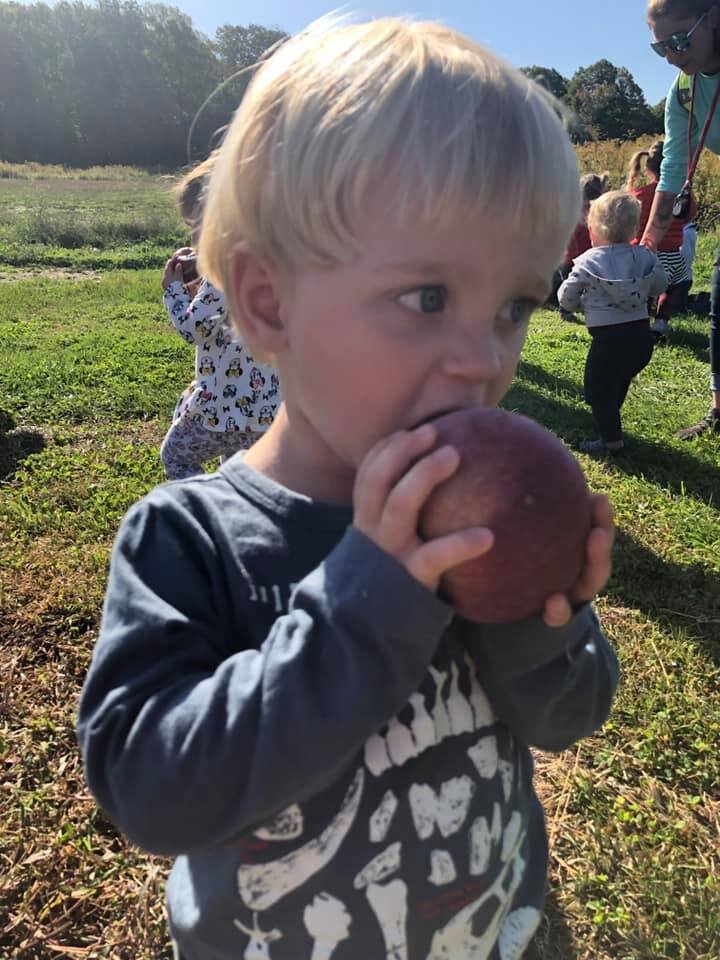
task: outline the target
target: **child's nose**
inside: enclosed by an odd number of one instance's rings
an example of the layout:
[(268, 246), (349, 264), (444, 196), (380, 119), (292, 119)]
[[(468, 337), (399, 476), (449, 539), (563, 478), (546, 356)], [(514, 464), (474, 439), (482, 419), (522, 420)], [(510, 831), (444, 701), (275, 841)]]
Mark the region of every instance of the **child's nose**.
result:
[(445, 357), (445, 369), (448, 375), (481, 382), (491, 380), (498, 376), (502, 368), (502, 346), (492, 331), (475, 332), (466, 332), (456, 335), (448, 346)]

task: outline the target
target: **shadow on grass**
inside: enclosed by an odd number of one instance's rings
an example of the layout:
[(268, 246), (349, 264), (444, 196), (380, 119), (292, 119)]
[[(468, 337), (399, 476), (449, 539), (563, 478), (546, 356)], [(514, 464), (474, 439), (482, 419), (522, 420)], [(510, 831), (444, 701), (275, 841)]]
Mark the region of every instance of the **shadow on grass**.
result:
[[(536, 386), (549, 391), (566, 393), (577, 399), (577, 403), (584, 403), (581, 382), (550, 373), (542, 367), (529, 361), (523, 360), (519, 364), (518, 373), (521, 379), (527, 380)], [(579, 374), (582, 376), (582, 369)]]
[[(615, 469), (629, 475), (642, 476), (649, 481), (680, 495), (694, 497), (706, 503), (720, 502), (720, 470), (715, 466), (705, 463), (685, 450), (659, 442), (653, 442), (626, 432), (628, 444), (627, 452), (614, 456), (610, 462)], [(537, 392), (531, 387), (520, 383), (514, 385), (503, 405), (531, 417), (546, 426), (573, 447), (582, 438), (597, 435), (589, 408), (559, 401)], [(572, 382), (550, 377), (542, 371), (542, 378), (537, 373), (537, 386), (548, 386), (542, 380), (546, 378), (549, 385)], [(528, 380), (536, 376), (536, 372), (523, 370)]]
[(702, 330), (692, 329), (688, 327), (671, 322), (670, 342), (672, 347), (686, 350), (693, 354), (695, 358), (703, 362), (709, 362), (709, 317), (704, 317), (706, 327)]
[(607, 592), (614, 602), (640, 609), (654, 621), (682, 629), (686, 635), (699, 643), (714, 662), (720, 664), (720, 577), (698, 564), (684, 565), (672, 563), (658, 556), (623, 530), (618, 530), (613, 555), (613, 571)]
[(45, 446), (45, 439), (39, 431), (15, 429), (15, 423), (10, 415), (0, 408), (0, 480), (6, 479), (13, 474), (18, 464), (29, 455), (41, 451)]

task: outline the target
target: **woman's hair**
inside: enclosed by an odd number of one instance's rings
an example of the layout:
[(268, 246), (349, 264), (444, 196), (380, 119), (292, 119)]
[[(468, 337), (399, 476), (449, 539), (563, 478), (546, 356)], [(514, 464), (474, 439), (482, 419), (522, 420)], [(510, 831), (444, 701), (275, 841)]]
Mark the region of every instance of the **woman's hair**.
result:
[(537, 233), (539, 242), (563, 247), (580, 213), (576, 157), (563, 125), (564, 107), (544, 89), (466, 37), (436, 23), (387, 18), (352, 25), (325, 18), (282, 45), (258, 68), (227, 132), (208, 189), (200, 251), (203, 273), (228, 293), (231, 250), (238, 243), (282, 266), (329, 265), (351, 259), (358, 252), (360, 230), (387, 196), (381, 217), (403, 223), (442, 227), (481, 212)]
[(647, 11), (647, 19), (652, 22), (666, 16), (679, 17), (686, 17), (699, 16), (716, 4), (707, 0), (648, 0)]
[(185, 174), (175, 185), (173, 189), (181, 216), (188, 226), (193, 227), (202, 216), (204, 197), (210, 173), (217, 158), (218, 150), (215, 150), (203, 161), (198, 164)]
[[(624, 188), (630, 191), (636, 189), (642, 184), (644, 171), (649, 172), (655, 179), (659, 178), (663, 155), (663, 140), (657, 140), (646, 150), (640, 150), (633, 154), (629, 162), (627, 180)], [(645, 158), (644, 170), (642, 162)]]
[(606, 171), (602, 174), (589, 173), (581, 177), (580, 182), (581, 193), (583, 205), (586, 206), (607, 191), (609, 185), (610, 177), (609, 171)]
[(609, 244), (628, 242), (634, 238), (636, 234), (641, 212), (641, 205), (639, 200), (625, 191), (618, 190), (607, 192), (591, 203), (588, 215), (588, 227)]

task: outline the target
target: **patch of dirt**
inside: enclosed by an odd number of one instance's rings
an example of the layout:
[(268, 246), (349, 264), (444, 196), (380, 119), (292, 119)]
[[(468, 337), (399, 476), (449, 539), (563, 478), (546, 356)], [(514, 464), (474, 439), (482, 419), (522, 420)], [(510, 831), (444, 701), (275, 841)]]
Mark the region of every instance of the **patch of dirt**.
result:
[(79, 270), (74, 268), (54, 267), (39, 267), (13, 270), (0, 270), (0, 282), (11, 282), (15, 281), (40, 278), (45, 279), (59, 279), (77, 281), (92, 279), (100, 279), (102, 275), (100, 271), (90, 269), (86, 270)]

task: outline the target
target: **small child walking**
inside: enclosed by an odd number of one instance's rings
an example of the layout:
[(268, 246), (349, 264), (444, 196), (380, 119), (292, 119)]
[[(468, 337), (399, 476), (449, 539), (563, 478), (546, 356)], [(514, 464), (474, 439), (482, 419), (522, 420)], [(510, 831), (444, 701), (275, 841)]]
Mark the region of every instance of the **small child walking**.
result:
[(660, 295), (667, 286), (666, 272), (656, 256), (644, 247), (633, 245), (641, 210), (641, 203), (626, 191), (612, 191), (604, 194), (590, 205), (588, 225), (593, 247), (577, 259), (569, 276), (558, 292), (560, 306), (571, 313), (582, 308), (592, 340), (585, 367), (584, 394), (600, 435), (599, 439), (582, 441), (580, 448), (587, 453), (619, 452), (625, 447), (620, 412), (632, 380), (651, 360), (654, 343), (649, 324), (648, 299)]
[(205, 186), (217, 154), (213, 154), (182, 179), (176, 188), (181, 214), (191, 230), (193, 246), (178, 249), (166, 263), (162, 280), (164, 303), (172, 323), (187, 342), (195, 346), (195, 379), (183, 393), (174, 411), (172, 423), (161, 446), (160, 454), (168, 479), (182, 479), (201, 473), (205, 464), (218, 457), (223, 459), (251, 446), (272, 423), (281, 400), (278, 376), (273, 368), (255, 359), (230, 325), (224, 294), (205, 277), (185, 281), (182, 258), (193, 254), (200, 235)]
[[(692, 282), (692, 261), (694, 246), (689, 260), (689, 248), (685, 246), (685, 235), (684, 228), (690, 224), (697, 212), (697, 205), (694, 196), (687, 216), (682, 218), (672, 218), (670, 225), (657, 249), (656, 254), (666, 273), (668, 284), (666, 291), (658, 298), (654, 321), (651, 328), (656, 340), (661, 343), (666, 343), (670, 333), (670, 322), (674, 311), (682, 310), (687, 303), (687, 298)], [(630, 158), (626, 190), (641, 202), (641, 213), (636, 236), (637, 241), (643, 236), (652, 207), (658, 184), (663, 156), (663, 140), (657, 140), (646, 150), (638, 151)], [(643, 174), (651, 179), (649, 183), (642, 184)]]

